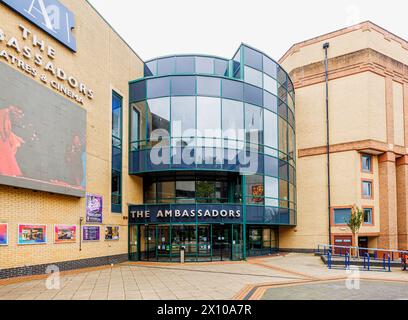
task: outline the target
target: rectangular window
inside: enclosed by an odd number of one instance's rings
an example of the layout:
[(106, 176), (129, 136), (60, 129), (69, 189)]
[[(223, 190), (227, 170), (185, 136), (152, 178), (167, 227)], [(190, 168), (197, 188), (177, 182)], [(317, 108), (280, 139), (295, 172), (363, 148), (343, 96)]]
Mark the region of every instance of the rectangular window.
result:
[(364, 215), (364, 224), (373, 224), (373, 212), (372, 208), (365, 208), (363, 209)]
[(122, 213), (122, 145), (122, 112), (123, 100), (121, 96), (114, 92), (112, 94), (112, 142), (111, 185), (111, 211), (117, 213)]
[(361, 156), (362, 166), (362, 171), (364, 172), (371, 173), (372, 171), (372, 157), (369, 155), (363, 155)]
[(334, 224), (337, 225), (343, 225), (348, 223), (350, 219), (351, 215), (351, 209), (349, 208), (343, 208), (339, 209), (334, 209)]
[(368, 199), (372, 199), (373, 195), (372, 184), (372, 182), (368, 180), (363, 180), (362, 183), (362, 197)]

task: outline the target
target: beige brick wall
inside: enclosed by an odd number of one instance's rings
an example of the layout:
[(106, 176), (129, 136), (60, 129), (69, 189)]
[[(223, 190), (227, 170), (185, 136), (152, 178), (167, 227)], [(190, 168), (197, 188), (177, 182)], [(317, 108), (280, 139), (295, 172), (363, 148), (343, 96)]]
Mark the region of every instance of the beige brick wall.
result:
[[(143, 65), (140, 59), (90, 6), (86, 1), (76, 1), (60, 0), (75, 14), (76, 26), (74, 33), (77, 41), (78, 53), (73, 53), (47, 34), (20, 16), (4, 6), (0, 4), (0, 27), (6, 35), (15, 36), (20, 42), (22, 40), (18, 25), (22, 24), (54, 47), (57, 53), (54, 63), (85, 83), (95, 91), (94, 100), (86, 100), (83, 106), (87, 111), (87, 192), (102, 195), (104, 202), (104, 225), (120, 225), (120, 241), (103, 241), (104, 226), (101, 226), (101, 242), (82, 243), (82, 251), (79, 251), (79, 240), (74, 244), (53, 244), (53, 224), (79, 224), (80, 217), (85, 217), (85, 200), (66, 196), (0, 186), (0, 222), (9, 223), (9, 246), (0, 247), (0, 268), (5, 268), (112, 255), (127, 253), (127, 203), (142, 203), (142, 188), (141, 179), (128, 176), (127, 154), (128, 150), (128, 129), (123, 129), (123, 214), (114, 214), (110, 212), (111, 174), (111, 93), (113, 89), (123, 96), (123, 127), (128, 128), (128, 81), (142, 76)], [(47, 232), (48, 244), (17, 246), (17, 227), (18, 223), (47, 224)], [(0, 43), (0, 49), (4, 49), (4, 43)]]

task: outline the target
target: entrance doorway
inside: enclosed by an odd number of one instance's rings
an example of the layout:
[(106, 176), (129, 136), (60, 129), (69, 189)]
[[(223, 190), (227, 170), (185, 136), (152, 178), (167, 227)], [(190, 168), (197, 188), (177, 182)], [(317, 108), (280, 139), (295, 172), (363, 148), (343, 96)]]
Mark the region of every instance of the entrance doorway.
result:
[[(339, 246), (344, 246), (348, 247), (352, 246), (352, 236), (344, 235), (340, 236), (334, 236), (334, 245)], [(334, 252), (334, 254), (345, 254), (345, 253), (347, 249), (345, 248), (339, 248), (335, 247)]]
[(213, 235), (212, 239), (213, 245), (212, 260), (219, 261), (231, 260), (232, 256), (231, 245), (231, 225), (213, 225), (212, 235)]
[(359, 237), (358, 240), (358, 247), (360, 247), (359, 252), (359, 253), (361, 257), (366, 253), (368, 252), (367, 247), (368, 249), (368, 237)]

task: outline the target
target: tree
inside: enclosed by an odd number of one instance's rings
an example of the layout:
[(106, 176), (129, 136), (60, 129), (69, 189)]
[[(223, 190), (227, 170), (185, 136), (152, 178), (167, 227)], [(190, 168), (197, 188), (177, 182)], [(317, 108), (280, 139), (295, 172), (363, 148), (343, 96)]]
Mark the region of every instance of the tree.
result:
[[(362, 225), (363, 221), (364, 213), (357, 205), (353, 205), (351, 212), (351, 215), (349, 221), (346, 221), (347, 226), (349, 227), (353, 235), (353, 239), (354, 243), (358, 246), (358, 233)], [(359, 257), (359, 253), (357, 248), (356, 256)]]

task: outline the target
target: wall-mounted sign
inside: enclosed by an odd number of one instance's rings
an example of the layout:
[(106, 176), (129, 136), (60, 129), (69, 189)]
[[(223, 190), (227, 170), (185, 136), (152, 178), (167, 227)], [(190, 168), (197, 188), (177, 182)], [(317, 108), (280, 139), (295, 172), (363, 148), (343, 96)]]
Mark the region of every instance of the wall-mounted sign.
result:
[(75, 52), (77, 51), (76, 40), (73, 35), (72, 32), (75, 26), (75, 21), (73, 13), (69, 10), (57, 0), (0, 0), (3, 3), (7, 5), (53, 37), (70, 49)]
[(82, 231), (83, 242), (84, 241), (99, 241), (100, 239), (100, 227), (98, 226), (83, 226)]
[(130, 210), (130, 220), (149, 219), (153, 217), (155, 219), (168, 219), (197, 218), (215, 218), (234, 219), (241, 218), (241, 210), (239, 209), (196, 209), (191, 208), (182, 210), (176, 209), (159, 209), (153, 213), (149, 210)]
[(103, 197), (97, 195), (87, 194), (86, 199), (86, 222), (91, 223), (102, 223), (103, 219)]
[(105, 240), (119, 240), (119, 226), (105, 226)]
[(4, 223), (0, 223), (0, 246), (4, 246), (8, 245), (8, 224)]
[(65, 225), (55, 225), (54, 228), (54, 242), (57, 244), (70, 243), (74, 243), (76, 242), (77, 234), (77, 227), (74, 225), (69, 226)]
[(46, 234), (46, 225), (32, 225), (20, 224), (18, 227), (18, 244), (20, 245), (43, 244), (47, 243)]

